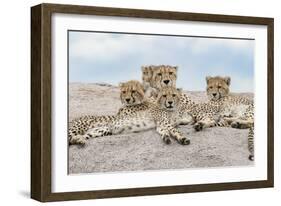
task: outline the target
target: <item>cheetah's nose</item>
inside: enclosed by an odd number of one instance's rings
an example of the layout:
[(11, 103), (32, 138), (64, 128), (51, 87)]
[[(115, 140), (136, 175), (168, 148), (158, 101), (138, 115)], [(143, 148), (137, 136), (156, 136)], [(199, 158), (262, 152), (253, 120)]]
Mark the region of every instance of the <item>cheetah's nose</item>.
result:
[(170, 104), (174, 103), (172, 101), (168, 101), (168, 104), (172, 105)]
[(217, 94), (218, 93), (213, 93), (214, 98)]
[(130, 101), (130, 98), (128, 98), (124, 99), (128, 102)]
[(162, 81), (166, 84), (167, 84), (171, 81), (167, 80)]

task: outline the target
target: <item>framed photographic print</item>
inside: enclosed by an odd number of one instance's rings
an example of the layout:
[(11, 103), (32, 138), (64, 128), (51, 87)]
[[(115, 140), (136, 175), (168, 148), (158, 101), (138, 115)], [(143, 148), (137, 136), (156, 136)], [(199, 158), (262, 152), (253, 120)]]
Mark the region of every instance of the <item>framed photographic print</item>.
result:
[(180, 193), (242, 189), (273, 187), (274, 172), (273, 163), (274, 146), (273, 141), (274, 102), (273, 79), (273, 18), (251, 17), (160, 11), (49, 4), (41, 4), (31, 8), (31, 126), (31, 197), (42, 202), (53, 201)]

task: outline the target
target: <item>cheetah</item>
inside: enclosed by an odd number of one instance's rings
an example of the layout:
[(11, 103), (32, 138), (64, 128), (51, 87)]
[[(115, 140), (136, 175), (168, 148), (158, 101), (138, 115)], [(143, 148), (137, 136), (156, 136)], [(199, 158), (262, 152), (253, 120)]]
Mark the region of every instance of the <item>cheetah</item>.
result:
[[(182, 94), (180, 100), (180, 105), (178, 114), (179, 124), (194, 124), (193, 128), (197, 131), (200, 131), (204, 128), (219, 126), (223, 127), (228, 126), (243, 129), (250, 128), (248, 136), (248, 147), (250, 152), (249, 159), (254, 160), (253, 147), (253, 141), (254, 125), (253, 114), (254, 108), (253, 101), (246, 98), (229, 94), (230, 77), (218, 77), (206, 77), (207, 87), (207, 94), (209, 98), (209, 102), (203, 103), (194, 103), (186, 94)], [(147, 88), (152, 87), (157, 91), (162, 87), (166, 87), (162, 77), (170, 78), (168, 74), (171, 70), (176, 73), (172, 76), (173, 80), (171, 85), (175, 85), (176, 77), (177, 67), (161, 65), (162, 66), (151, 66), (143, 67), (143, 82)]]
[[(83, 116), (74, 120), (70, 123), (70, 126), (68, 132), (69, 144), (77, 144), (84, 145), (86, 140), (83, 136), (86, 131), (90, 128), (95, 127), (99, 127), (107, 125), (116, 119), (116, 115), (98, 116), (93, 116), (87, 115), (89, 116)], [(139, 82), (135, 80), (132, 80), (125, 83), (121, 83), (119, 84), (120, 92), (120, 99), (123, 106), (117, 113), (117, 117), (118, 116), (126, 115), (126, 109), (123, 108), (130, 108), (130, 106), (133, 106), (138, 105), (144, 102), (144, 91), (143, 87)]]
[(220, 117), (228, 123), (229, 123), (231, 127), (236, 128), (244, 129), (249, 128), (254, 124), (254, 104), (253, 100), (240, 96), (234, 95), (229, 93), (229, 89), (231, 78), (229, 77), (222, 77), (218, 76), (214, 77), (210, 77), (206, 77), (207, 87), (207, 95), (209, 99), (210, 104), (220, 105)]
[[(83, 134), (79, 133), (79, 139), (83, 139), (83, 145), (86, 139), (105, 136), (126, 133), (131, 133), (143, 131), (150, 129), (156, 129), (157, 133), (159, 133), (163, 141), (167, 144), (171, 144), (171, 138), (175, 138), (180, 144), (186, 145), (190, 144), (190, 140), (184, 136), (176, 127), (178, 119), (177, 110), (179, 103), (181, 91), (173, 87), (168, 87), (161, 89), (157, 96), (156, 102), (144, 101), (138, 104), (128, 105), (120, 109), (117, 114), (108, 118), (110, 121), (100, 123), (99, 120), (103, 117), (93, 117), (92, 124), (88, 124), (87, 128), (83, 128)], [(144, 94), (144, 90), (142, 84), (136, 81), (135, 81), (140, 91), (136, 91), (132, 90), (128, 83), (123, 83), (122, 87), (126, 87), (126, 92), (122, 95), (123, 91), (122, 88), (120, 97), (122, 102), (127, 102), (125, 93), (133, 93), (131, 94), (139, 93)], [(73, 133), (73, 130), (69, 130)]]
[[(189, 98), (186, 94), (182, 94), (180, 100), (179, 117), (182, 121), (179, 123), (183, 125), (188, 124), (194, 124), (195, 122), (194, 128), (197, 132), (204, 128), (216, 126), (217, 125), (224, 126), (228, 123), (222, 121), (218, 122), (217, 120), (219, 117), (219, 113), (221, 106), (220, 102), (204, 103), (196, 103)], [(158, 92), (162, 88), (168, 85), (176, 87), (177, 72), (178, 66), (162, 65), (157, 66), (153, 65), (149, 66), (143, 66), (142, 69), (143, 73), (142, 75), (143, 79), (143, 83), (148, 91), (152, 90)], [(153, 95), (149, 96), (153, 102)]]
[(157, 92), (156, 93), (156, 89), (151, 86), (152, 78), (154, 69), (158, 66), (151, 65), (149, 66), (143, 66), (141, 67), (142, 71), (142, 80), (145, 93), (146, 98), (155, 97)]
[(151, 65), (147, 66), (142, 66), (142, 78), (145, 91), (146, 97), (155, 97), (158, 91), (163, 87), (169, 86), (176, 87), (177, 71), (178, 67), (177, 66), (163, 65)]
[[(157, 94), (162, 88), (169, 87), (175, 87), (176, 89), (177, 72), (178, 68), (177, 66), (165, 65), (151, 65), (149, 66), (142, 66), (142, 74), (143, 84), (145, 88), (145, 95), (151, 102), (155, 101)], [(185, 108), (195, 104), (186, 94), (182, 93), (180, 95), (179, 117), (180, 120), (179, 123), (181, 125), (193, 124), (193, 119), (190, 114), (185, 111)]]
[(227, 125), (231, 126), (233, 128), (245, 129), (249, 128), (248, 139), (249, 160), (254, 160), (254, 101), (244, 97), (229, 94), (229, 89), (231, 78), (229, 77), (222, 77), (218, 76), (212, 77), (206, 77), (207, 87), (207, 93), (209, 100), (210, 105), (217, 105), (219, 108), (219, 116), (218, 125), (222, 122)]

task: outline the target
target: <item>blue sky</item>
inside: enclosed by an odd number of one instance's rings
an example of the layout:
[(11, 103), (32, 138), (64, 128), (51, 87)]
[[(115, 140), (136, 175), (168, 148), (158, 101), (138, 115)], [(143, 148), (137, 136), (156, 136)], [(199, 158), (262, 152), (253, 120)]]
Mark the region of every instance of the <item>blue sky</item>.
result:
[(215, 76), (213, 75), (231, 76), (231, 90), (235, 92), (252, 92), (254, 88), (254, 40), (244, 40), (213, 38), (185, 37), (145, 35), (105, 33), (69, 31), (69, 82), (80, 82), (97, 83), (104, 82), (116, 85), (121, 82), (133, 79), (141, 80), (141, 66), (153, 64), (166, 64), (178, 66), (178, 75), (177, 86), (186, 90), (199, 91), (204, 91), (206, 86), (205, 79), (206, 75)]

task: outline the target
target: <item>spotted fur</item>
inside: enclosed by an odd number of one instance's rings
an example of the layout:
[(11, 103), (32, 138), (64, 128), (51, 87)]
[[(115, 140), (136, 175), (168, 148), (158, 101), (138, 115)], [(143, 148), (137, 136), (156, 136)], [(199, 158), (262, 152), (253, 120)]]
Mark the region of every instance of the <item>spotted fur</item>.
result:
[(176, 87), (177, 71), (177, 66), (163, 65), (150, 65), (148, 66), (142, 66), (142, 78), (146, 97), (156, 97), (157, 93), (160, 89), (164, 87), (168, 87), (173, 86), (171, 87)]
[(135, 80), (132, 80), (125, 83), (120, 83), (119, 86), (121, 91), (120, 93), (120, 97), (122, 104), (127, 106), (136, 105), (142, 103), (144, 100), (144, 89), (142, 84)]
[[(116, 115), (112, 115), (110, 116), (85, 116), (78, 118), (74, 120), (70, 123), (68, 132), (69, 144), (79, 144), (84, 145), (86, 140), (84, 135), (89, 129), (89, 128), (106, 126), (112, 122), (116, 121)], [(137, 81), (133, 80), (127, 82), (119, 84), (120, 90), (120, 99), (124, 107), (124, 108), (120, 108), (118, 112), (118, 116), (126, 116), (130, 109), (125, 110), (127, 109), (126, 108), (130, 108), (130, 106), (135, 106), (140, 104), (144, 102), (144, 90), (142, 84)]]
[(158, 89), (158, 90), (164, 87), (176, 87), (177, 73), (178, 66), (162, 65), (161, 65), (154, 68), (152, 77), (151, 86), (154, 88)]
[[(134, 104), (132, 100), (130, 105), (126, 105), (122, 108), (119, 111), (116, 115), (108, 117), (96, 117), (92, 116), (81, 118), (79, 119), (80, 125), (75, 123), (76, 132), (77, 134), (77, 128), (82, 124), (88, 126), (83, 126), (83, 132), (80, 132), (78, 137), (73, 135), (74, 144), (85, 144), (85, 139), (116, 134), (138, 132), (150, 129), (155, 128), (162, 138), (164, 142), (168, 144), (171, 143), (171, 138), (175, 138), (180, 144), (189, 144), (190, 140), (183, 136), (183, 135), (176, 127), (178, 119), (178, 109), (181, 93), (182, 92), (172, 87), (164, 87), (158, 94), (155, 102), (147, 101), (143, 101), (138, 104)], [(134, 88), (131, 83), (126, 87), (129, 94)], [(83, 140), (83, 142), (76, 141), (76, 139)], [(104, 119), (106, 120), (100, 122), (98, 121)], [(120, 95), (121, 99), (125, 96)], [(137, 87), (142, 89), (144, 87)]]
[(231, 81), (230, 77), (223, 77), (218, 76), (214, 77), (206, 77), (207, 87), (207, 94), (210, 100), (209, 103), (211, 105), (219, 105), (219, 118), (218, 123), (222, 122), (226, 125), (229, 125), (234, 128), (245, 129), (249, 129), (248, 138), (249, 159), (254, 161), (254, 139), (253, 141), (254, 135), (254, 102), (245, 97), (237, 96), (230, 94), (229, 91), (230, 81)]
[(143, 131), (149, 129), (155, 128), (162, 138), (166, 144), (171, 144), (171, 138), (175, 138), (180, 144), (189, 144), (190, 140), (183, 136), (183, 135), (176, 127), (178, 123), (178, 109), (181, 92), (175, 88), (171, 87), (167, 87), (160, 90), (155, 103), (148, 101), (144, 102), (141, 104), (127, 108), (122, 109), (127, 111), (126, 116), (117, 116), (116, 120), (107, 126), (103, 127), (97, 127), (90, 129), (87, 133), (88, 137), (98, 137), (105, 136), (109, 134), (115, 134), (137, 132)]

